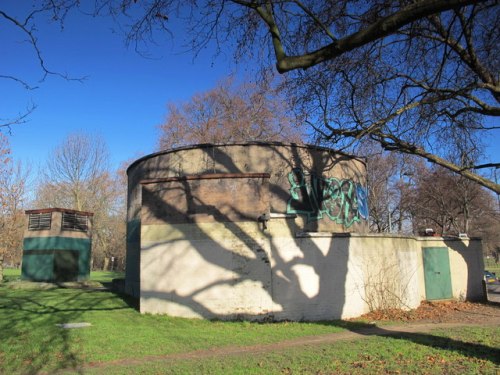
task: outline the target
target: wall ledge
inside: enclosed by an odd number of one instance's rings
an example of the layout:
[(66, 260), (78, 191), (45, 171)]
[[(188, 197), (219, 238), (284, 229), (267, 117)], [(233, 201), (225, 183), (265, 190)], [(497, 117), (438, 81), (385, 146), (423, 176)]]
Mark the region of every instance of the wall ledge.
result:
[(466, 238), (454, 237), (420, 236), (415, 236), (403, 234), (387, 233), (358, 233), (354, 232), (350, 233), (334, 232), (307, 232), (299, 231), (295, 233), (295, 238), (387, 238), (404, 239), (408, 239), (425, 242), (440, 241), (456, 241), (460, 242), (467, 241), (479, 241), (482, 239), (479, 237), (470, 237)]
[(296, 214), (280, 213), (272, 213), (271, 211), (270, 215), (270, 219), (294, 219), (298, 216)]

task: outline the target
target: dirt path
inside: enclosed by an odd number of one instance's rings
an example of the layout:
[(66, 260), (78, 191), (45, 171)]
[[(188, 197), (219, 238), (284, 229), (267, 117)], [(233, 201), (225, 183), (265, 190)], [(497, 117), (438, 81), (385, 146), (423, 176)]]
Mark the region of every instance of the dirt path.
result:
[(402, 337), (417, 341), (421, 337), (436, 329), (450, 329), (467, 326), (483, 326), (500, 327), (500, 305), (489, 305), (453, 302), (441, 304), (427, 304), (407, 315), (412, 318), (399, 317), (401, 324), (389, 325), (367, 323), (358, 327), (343, 332), (302, 337), (275, 343), (239, 347), (237, 346), (225, 347), (181, 353), (177, 353), (158, 356), (148, 356), (135, 359), (128, 358), (105, 362), (97, 362), (85, 364), (80, 370), (91, 369), (103, 369), (111, 367), (130, 366), (135, 366), (153, 362), (158, 363), (182, 360), (211, 358), (255, 354), (262, 354), (296, 347), (326, 344), (349, 340), (358, 340), (373, 336), (391, 336)]
[(342, 341), (346, 341), (362, 339), (372, 336), (398, 336), (405, 337), (417, 333), (425, 334), (437, 329), (449, 329), (467, 326), (485, 326), (498, 327), (500, 324), (500, 318), (495, 322), (491, 321), (483, 324), (446, 323), (409, 324), (398, 326), (380, 327), (376, 326), (349, 331), (313, 336), (307, 336), (275, 343), (238, 347), (226, 347), (182, 353), (169, 354), (160, 356), (148, 356), (137, 359), (124, 359), (105, 362), (91, 363), (84, 366), (84, 368), (102, 368), (118, 366), (133, 366), (155, 362), (167, 362), (176, 360), (197, 359), (201, 359), (215, 357), (223, 357), (239, 355), (258, 354), (262, 354), (296, 347), (328, 344)]

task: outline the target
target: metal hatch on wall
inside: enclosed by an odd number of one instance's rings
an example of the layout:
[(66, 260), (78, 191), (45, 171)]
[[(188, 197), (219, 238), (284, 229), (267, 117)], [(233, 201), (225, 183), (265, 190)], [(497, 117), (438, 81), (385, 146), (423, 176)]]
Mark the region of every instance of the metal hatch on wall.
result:
[(426, 296), (426, 300), (439, 300), (452, 298), (452, 294), (451, 277), (449, 255), (447, 247), (422, 247), (425, 286)]

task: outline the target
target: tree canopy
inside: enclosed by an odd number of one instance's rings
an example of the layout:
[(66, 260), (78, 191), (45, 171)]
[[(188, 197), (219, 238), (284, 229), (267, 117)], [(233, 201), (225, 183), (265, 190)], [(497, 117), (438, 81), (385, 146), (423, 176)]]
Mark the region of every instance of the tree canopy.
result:
[(254, 141), (278, 141), (301, 142), (300, 124), (295, 123), (295, 118), (292, 114), (291, 106), (270, 83), (261, 81), (259, 85), (248, 82), (235, 84), (233, 79), (229, 78), (218, 83), (215, 88), (195, 95), (189, 100), (182, 103), (172, 102), (167, 104), (167, 115), (165, 120), (159, 127), (160, 132), (158, 144), (160, 149), (182, 146), (197, 143), (220, 143)]
[[(266, 63), (274, 62), (279, 72), (286, 73), (288, 95), (295, 98), (308, 124), (316, 130), (318, 142), (337, 147), (349, 147), (361, 139), (369, 138), (378, 142), (387, 150), (416, 155), (461, 175), (500, 194), (500, 185), (474, 172), (479, 166), (475, 164), (484, 148), (481, 142), (489, 132), (498, 130), (497, 118), (500, 114), (500, 88), (498, 80), (500, 15), (496, 1), (434, 0), (406, 1), (382, 0), (360, 1), (353, 0), (329, 1), (258, 1), (228, 0), (219, 2), (156, 0), (141, 3), (143, 10), (133, 23), (128, 36), (130, 41), (141, 42), (158, 30), (168, 28), (168, 19), (175, 16), (187, 17), (191, 25), (191, 46), (195, 51), (214, 38), (221, 45), (229, 41), (236, 41), (235, 57)], [(135, 10), (136, 2), (120, 2), (129, 11)], [(267, 53), (262, 52), (262, 46), (268, 46)], [(500, 164), (487, 163), (495, 168)]]
[[(484, 146), (482, 141), (499, 128), (500, 102), (499, 65), (500, 14), (497, 0), (323, 0), (222, 0), (218, 1), (196, 0), (96, 0), (93, 13), (114, 17), (128, 26), (127, 40), (136, 46), (165, 33), (185, 40), (195, 53), (215, 39), (220, 50), (232, 45), (235, 59), (266, 68), (273, 64), (286, 78), (284, 89), (300, 115), (316, 132), (317, 142), (334, 147), (351, 149), (360, 140), (366, 138), (376, 141), (387, 150), (416, 155), (430, 162), (447, 168), (500, 194), (500, 185), (474, 172), (484, 167), (500, 167), (500, 163), (489, 162), (478, 165)], [(57, 1), (34, 1), (40, 7), (21, 20), (0, 11), (0, 17), (25, 33), (37, 52), (43, 74), (55, 74), (44, 66), (31, 21), (41, 12), (50, 13), (55, 19), (62, 20), (69, 9), (83, 6), (78, 1), (61, 0)], [(174, 18), (179, 18), (186, 26), (184, 35), (173, 35), (169, 22)]]
[(36, 193), (35, 206), (40, 207), (61, 207), (91, 212), (94, 214), (93, 219), (92, 238), (93, 242), (93, 259), (100, 263), (104, 262), (106, 257), (115, 256), (124, 257), (125, 225), (125, 212), (124, 205), (125, 187), (114, 172), (109, 167), (109, 155), (107, 146), (101, 138), (83, 133), (75, 133), (67, 136), (62, 143), (53, 150), (47, 160), (47, 164), (42, 173)]

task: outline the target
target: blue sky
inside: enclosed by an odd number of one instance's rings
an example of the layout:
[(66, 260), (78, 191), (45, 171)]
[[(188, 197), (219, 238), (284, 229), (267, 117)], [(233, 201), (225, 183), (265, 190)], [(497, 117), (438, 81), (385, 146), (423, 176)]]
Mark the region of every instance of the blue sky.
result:
[[(166, 35), (162, 44), (150, 47), (151, 58), (145, 58), (136, 53), (132, 47), (126, 49), (123, 34), (114, 30), (115, 26), (109, 18), (93, 18), (72, 11), (66, 20), (63, 32), (58, 23), (50, 23), (43, 19), (37, 22), (37, 35), (46, 64), (49, 69), (75, 77), (87, 77), (83, 82), (67, 81), (58, 77), (50, 76), (42, 83), (36, 82), (42, 77), (34, 51), (27, 43), (23, 43), (25, 36), (13, 33), (13, 28), (6, 28), (6, 23), (0, 23), (0, 74), (11, 74), (27, 80), (33, 85), (39, 85), (38, 89), (29, 91), (12, 82), (0, 80), (0, 117), (13, 117), (32, 102), (38, 106), (26, 124), (12, 127), (11, 144), (14, 158), (32, 163), (35, 169), (41, 166), (51, 150), (60, 144), (68, 134), (81, 131), (102, 136), (109, 147), (112, 167), (117, 167), (123, 162), (154, 152), (158, 135), (157, 127), (166, 116), (166, 102), (189, 99), (194, 93), (211, 89), (217, 82), (238, 69), (240, 74), (251, 72), (246, 66), (236, 66), (232, 59), (232, 51), (215, 58), (210, 46), (196, 57), (185, 51), (181, 29), (174, 19), (169, 20), (174, 38)], [(490, 158), (484, 161), (500, 162), (500, 138), (497, 134), (486, 141)], [(14, 14), (22, 14), (23, 3), (12, 0), (1, 6)]]
[(168, 101), (186, 100), (196, 92), (208, 90), (236, 68), (230, 57), (220, 56), (215, 60), (210, 48), (195, 58), (191, 53), (183, 53), (183, 37), (165, 38), (165, 44), (151, 48), (151, 58), (146, 58), (136, 53), (133, 47), (126, 48), (123, 34), (111, 31), (114, 26), (109, 19), (88, 17), (75, 12), (68, 15), (63, 32), (57, 23), (39, 22), (37, 34), (45, 62), (49, 69), (75, 77), (87, 77), (83, 82), (69, 81), (51, 75), (42, 83), (38, 83), (41, 75), (34, 52), (27, 43), (22, 43), (24, 36), (5, 29), (5, 24), (0, 24), (0, 49), (2, 74), (8, 73), (27, 80), (33, 85), (38, 85), (38, 89), (27, 91), (16, 84), (5, 80), (0, 81), (0, 117), (13, 117), (32, 102), (38, 107), (25, 124), (13, 126), (10, 140), (14, 158), (32, 162), (37, 167), (46, 157), (50, 151), (60, 144), (69, 133), (82, 131), (102, 136), (107, 144), (111, 155), (111, 165), (116, 168), (122, 162), (154, 151), (156, 146), (157, 128), (166, 115), (166, 105)]

